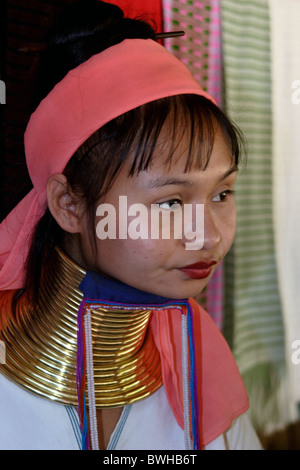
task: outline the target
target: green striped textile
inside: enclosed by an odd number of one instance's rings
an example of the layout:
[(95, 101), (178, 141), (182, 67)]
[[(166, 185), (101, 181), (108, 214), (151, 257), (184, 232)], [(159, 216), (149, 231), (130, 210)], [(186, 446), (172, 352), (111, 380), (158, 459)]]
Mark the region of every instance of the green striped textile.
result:
[(241, 169), (236, 186), (236, 196), (238, 223), (235, 243), (225, 262), (225, 307), (224, 334), (233, 352), (247, 388), (250, 400), (252, 422), (258, 430), (264, 432), (271, 431), (286, 423), (286, 403), (284, 398), (285, 376), (285, 359), (284, 332), (274, 252), (272, 202), (272, 134), (270, 48), (270, 29), (268, 5), (267, 0), (221, 0), (221, 7), (223, 50), (225, 107), (227, 112), (243, 131), (247, 145), (247, 164)]

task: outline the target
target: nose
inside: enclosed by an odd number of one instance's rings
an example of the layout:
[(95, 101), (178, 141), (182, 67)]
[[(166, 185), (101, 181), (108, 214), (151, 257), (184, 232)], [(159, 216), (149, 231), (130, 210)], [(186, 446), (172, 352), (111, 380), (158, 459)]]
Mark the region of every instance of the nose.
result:
[(217, 247), (221, 243), (222, 237), (216, 218), (216, 215), (210, 207), (209, 205), (205, 206), (204, 217), (204, 240), (203, 249), (211, 250)]
[(215, 248), (220, 243), (222, 239), (221, 233), (216, 222), (214, 214), (209, 205), (197, 204), (194, 208), (187, 211), (185, 207), (184, 220), (184, 231), (183, 242), (187, 250), (198, 250), (202, 249), (211, 250)]

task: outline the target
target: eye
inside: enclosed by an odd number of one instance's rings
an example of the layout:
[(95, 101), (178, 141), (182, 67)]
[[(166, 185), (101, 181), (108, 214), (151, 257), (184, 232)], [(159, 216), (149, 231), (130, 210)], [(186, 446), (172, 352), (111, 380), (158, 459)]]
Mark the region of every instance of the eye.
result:
[(159, 207), (159, 208), (167, 210), (174, 210), (179, 208), (183, 205), (182, 204), (181, 200), (177, 199), (173, 199), (160, 203), (155, 204)]
[(235, 194), (233, 190), (225, 190), (220, 193), (211, 200), (214, 202), (225, 202), (229, 197), (234, 195)]

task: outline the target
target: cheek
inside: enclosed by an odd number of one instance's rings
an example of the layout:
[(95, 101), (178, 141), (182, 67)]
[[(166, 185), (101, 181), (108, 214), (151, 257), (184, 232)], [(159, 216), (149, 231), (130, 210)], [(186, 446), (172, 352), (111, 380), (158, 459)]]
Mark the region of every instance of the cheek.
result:
[(223, 230), (222, 228), (224, 247), (226, 252), (229, 250), (233, 242), (235, 237), (237, 221), (235, 204), (232, 204), (233, 207), (231, 209), (223, 219), (222, 222)]
[(97, 267), (104, 272), (115, 274), (120, 271), (127, 272), (134, 269), (135, 273), (140, 270), (145, 271), (155, 265), (156, 260), (159, 255), (159, 249), (155, 248), (155, 243), (151, 240), (132, 240), (129, 238), (125, 240), (103, 240), (98, 242), (98, 252)]

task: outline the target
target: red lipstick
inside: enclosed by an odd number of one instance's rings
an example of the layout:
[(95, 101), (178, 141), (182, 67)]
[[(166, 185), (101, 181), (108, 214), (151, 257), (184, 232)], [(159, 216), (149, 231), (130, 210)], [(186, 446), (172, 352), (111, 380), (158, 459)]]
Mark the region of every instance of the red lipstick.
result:
[(183, 272), (189, 277), (193, 279), (203, 279), (209, 276), (212, 270), (212, 266), (216, 264), (216, 260), (215, 262), (214, 260), (209, 262), (200, 261), (196, 263), (178, 269)]

